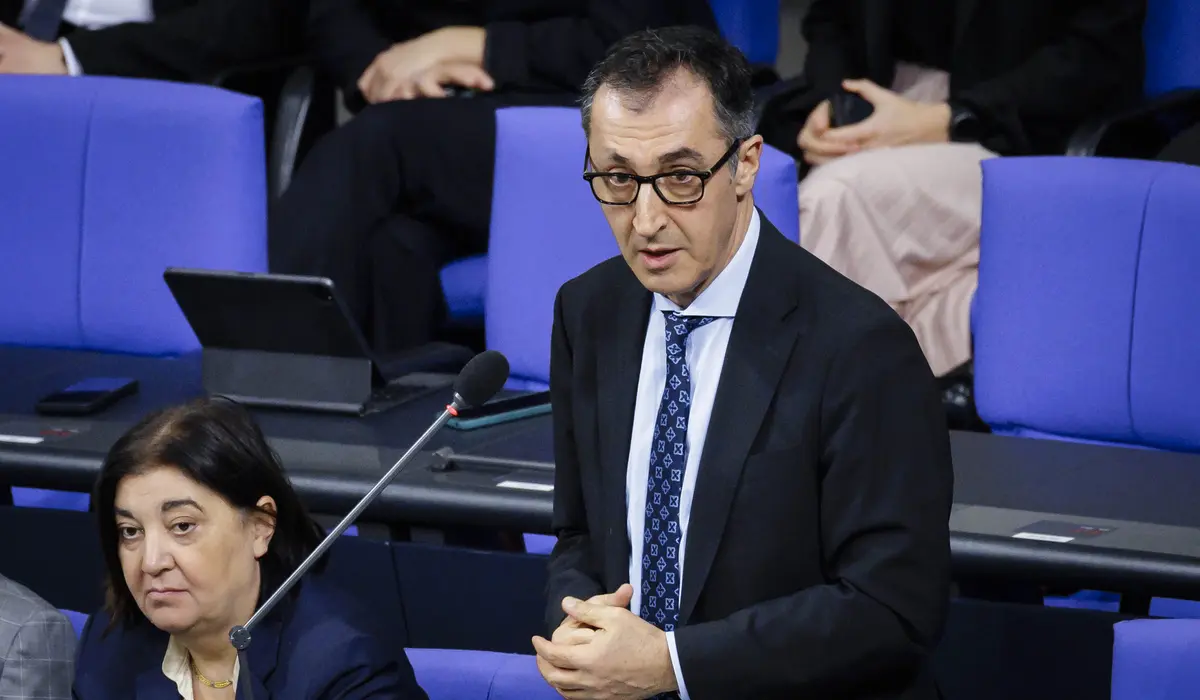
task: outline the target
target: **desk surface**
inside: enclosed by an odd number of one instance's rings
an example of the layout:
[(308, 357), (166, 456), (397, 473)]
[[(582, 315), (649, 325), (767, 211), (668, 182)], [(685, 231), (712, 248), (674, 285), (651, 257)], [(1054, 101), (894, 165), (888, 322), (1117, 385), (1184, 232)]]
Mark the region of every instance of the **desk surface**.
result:
[[(1036, 581), (1187, 597), (1200, 590), (1200, 509), (1194, 508), (1194, 494), (1200, 493), (1200, 456), (954, 432), (955, 506), (951, 518), (956, 569), (961, 573), (1026, 577)], [(198, 357), (169, 360), (0, 347), (0, 481), (16, 485), (89, 491), (108, 446), (144, 412), (200, 394)], [(372, 520), (440, 525), (472, 525), (547, 533), (552, 510), (552, 434), (548, 416), (474, 431), (442, 430), (427, 449), (449, 449), (461, 456), (450, 469), (428, 451), (407, 467), (366, 514)], [(273, 411), (255, 412), (303, 499), (315, 513), (345, 514), (421, 433), (444, 403), (444, 397), (432, 396), (365, 418)], [(38, 418), (30, 410), (37, 398), (88, 376), (132, 376), (141, 380), (141, 392), (94, 419), (67, 420)], [(40, 436), (39, 444), (6, 443), (4, 436)]]

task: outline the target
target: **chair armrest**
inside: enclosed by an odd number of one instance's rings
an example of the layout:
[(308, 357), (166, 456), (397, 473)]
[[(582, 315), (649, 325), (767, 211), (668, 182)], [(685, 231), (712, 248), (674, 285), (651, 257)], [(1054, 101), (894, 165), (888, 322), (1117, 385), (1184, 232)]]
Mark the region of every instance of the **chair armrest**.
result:
[(272, 75), (286, 75), (296, 68), (304, 66), (308, 63), (307, 58), (303, 56), (291, 56), (283, 58), (267, 61), (251, 63), (228, 68), (217, 73), (210, 78), (209, 83), (217, 87), (228, 87), (232, 82), (245, 79), (254, 79)]
[(311, 68), (307, 57), (298, 55), (230, 68), (214, 76), (210, 81), (214, 86), (260, 96), (264, 101), (264, 112), (266, 119), (269, 198), (277, 199), (287, 188), (298, 164), (314, 140), (335, 126), (336, 112), (334, 89)]
[(269, 195), (272, 201), (279, 198), (287, 188), (298, 162), (302, 144), (316, 92), (317, 80), (313, 69), (303, 66), (292, 71), (282, 87), (277, 105), (274, 126), (271, 132), (268, 147), (268, 175)]
[(1154, 159), (1173, 137), (1185, 129), (1200, 122), (1200, 89), (1189, 88), (1172, 91), (1128, 110), (1091, 121), (1078, 128), (1069, 141), (1066, 154), (1072, 156), (1096, 156), (1121, 158)]

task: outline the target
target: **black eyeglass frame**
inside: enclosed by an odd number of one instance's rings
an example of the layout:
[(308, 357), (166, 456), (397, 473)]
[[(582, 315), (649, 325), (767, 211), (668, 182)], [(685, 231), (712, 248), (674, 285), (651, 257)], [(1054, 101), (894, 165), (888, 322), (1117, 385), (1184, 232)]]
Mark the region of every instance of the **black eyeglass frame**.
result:
[[(590, 159), (590, 146), (585, 149), (585, 157), (583, 179), (588, 182), (594, 197), (603, 204), (613, 206), (629, 206), (634, 204), (639, 196), (642, 185), (649, 184), (662, 202), (674, 206), (685, 206), (694, 204), (702, 200), (706, 190), (708, 180), (725, 165), (739, 149), (743, 142), (740, 138), (733, 142), (729, 148), (712, 167), (706, 170), (676, 170), (664, 172), (649, 176), (644, 176), (631, 173), (615, 173), (591, 171), (587, 170)], [(700, 193), (695, 199), (681, 202), (670, 201), (659, 188), (658, 182), (660, 178), (684, 175), (699, 177), (701, 184)], [(593, 182), (596, 177), (608, 178), (612, 176), (626, 176), (638, 184), (632, 198), (627, 202), (613, 202), (602, 199), (595, 189)]]

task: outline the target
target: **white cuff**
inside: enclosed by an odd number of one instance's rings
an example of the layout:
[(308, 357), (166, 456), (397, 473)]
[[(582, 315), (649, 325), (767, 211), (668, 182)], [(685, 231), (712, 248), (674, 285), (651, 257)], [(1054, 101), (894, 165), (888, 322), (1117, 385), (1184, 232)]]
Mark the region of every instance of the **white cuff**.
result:
[(675, 638), (674, 631), (668, 631), (666, 635), (671, 662), (678, 687), (678, 694), (682, 700), (690, 700), (684, 681), (679, 661)]
[(77, 59), (67, 39), (63, 38), (57, 41), (62, 50), (68, 73), (71, 76), (79, 76), (83, 74), (82, 68)]

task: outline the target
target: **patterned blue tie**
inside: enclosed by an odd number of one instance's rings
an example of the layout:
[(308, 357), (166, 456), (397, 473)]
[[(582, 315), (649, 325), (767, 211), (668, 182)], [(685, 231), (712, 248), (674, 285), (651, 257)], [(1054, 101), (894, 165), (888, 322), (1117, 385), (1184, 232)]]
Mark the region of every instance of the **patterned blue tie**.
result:
[(687, 457), (687, 431), (691, 398), (691, 381), (686, 359), (687, 338), (693, 331), (713, 321), (712, 317), (686, 317), (674, 312), (665, 312), (666, 379), (651, 446), (644, 527), (640, 617), (666, 631), (673, 631), (678, 620), (681, 583), (679, 558), (681, 546), (680, 502)]

